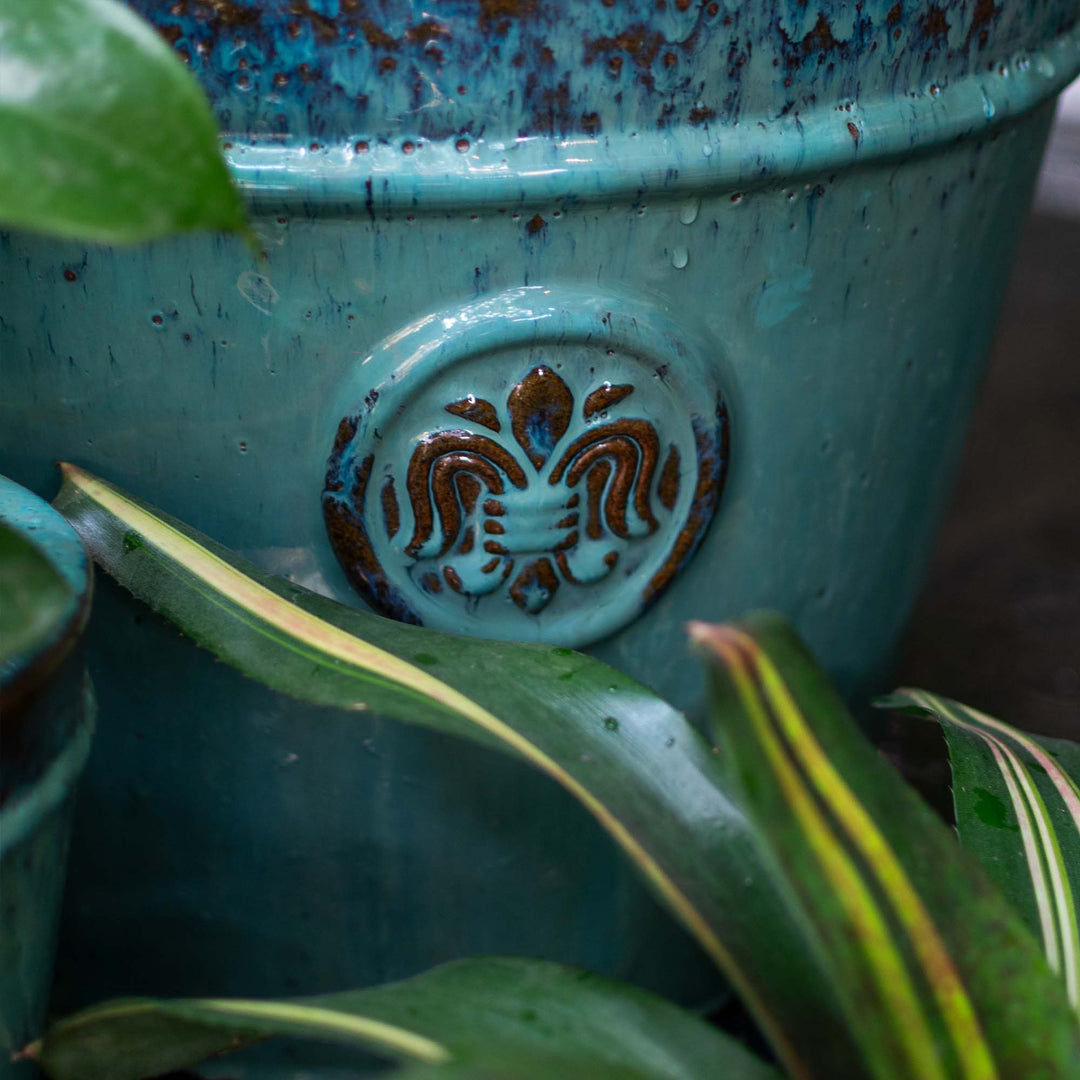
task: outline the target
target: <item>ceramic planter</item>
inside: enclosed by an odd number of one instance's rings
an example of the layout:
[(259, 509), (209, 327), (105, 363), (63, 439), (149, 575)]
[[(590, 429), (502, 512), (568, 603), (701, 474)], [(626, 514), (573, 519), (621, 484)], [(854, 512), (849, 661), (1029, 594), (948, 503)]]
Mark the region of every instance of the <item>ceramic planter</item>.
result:
[(33, 1077), (37, 1072), (30, 1064), (9, 1062), (10, 1055), (41, 1034), (51, 981), (76, 784), (88, 753), (93, 723), (93, 708), (80, 639), (88, 612), (90, 588), (89, 564), (79, 539), (62, 518), (42, 500), (5, 478), (0, 476), (0, 522), (39, 548), (72, 591), (70, 603), (37, 626), (17, 653), (0, 664), (0, 896), (0, 1078)]
[[(789, 614), (849, 694), (879, 680), (915, 595), (947, 494), (1058, 91), (1079, 67), (1074, 0), (984, 3), (592, 2), (157, 3), (137, 2), (204, 80), (226, 132), (225, 151), (252, 208), (265, 256), (254, 263), (240, 242), (198, 236), (122, 253), (8, 235), (0, 248), (8, 390), (0, 407), (0, 463), (40, 491), (54, 488), (51, 460), (65, 456), (119, 483), (274, 570), (346, 601), (445, 630), (578, 646), (630, 671), (685, 708), (696, 707), (701, 679), (683, 644), (682, 622), (770, 606)], [(108, 717), (76, 842), (64, 991), (69, 1005), (137, 985), (178, 993), (297, 993), (393, 978), (461, 953), (522, 952), (575, 961), (693, 1000), (707, 995), (713, 976), (630, 877), (600, 832), (541, 778), (424, 732), (306, 709), (242, 682), (107, 586), (94, 619), (93, 660)]]

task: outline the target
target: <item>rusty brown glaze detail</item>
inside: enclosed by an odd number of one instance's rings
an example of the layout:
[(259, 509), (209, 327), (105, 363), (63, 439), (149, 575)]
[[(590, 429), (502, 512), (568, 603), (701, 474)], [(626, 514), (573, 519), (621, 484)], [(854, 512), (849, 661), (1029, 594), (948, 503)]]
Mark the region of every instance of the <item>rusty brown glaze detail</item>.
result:
[(389, 51), (395, 51), (399, 48), (398, 39), (388, 34), (371, 19), (363, 19), (360, 24), (365, 40), (374, 48)]
[(528, 564), (520, 573), (510, 587), (509, 592), (511, 599), (521, 610), (535, 613), (543, 609), (553, 597), (559, 586), (559, 579), (549, 559), (544, 557)]
[(526, 224), (526, 230), (529, 236), (534, 236), (541, 232), (546, 227), (547, 221), (537, 212)]
[(461, 418), (477, 423), (493, 431), (498, 432), (502, 429), (494, 407), (490, 402), (470, 396), (445, 406), (446, 411)]
[(641, 23), (630, 25), (618, 35), (586, 39), (584, 51), (584, 63), (589, 66), (599, 57), (621, 53), (629, 57), (638, 69), (644, 71), (649, 69), (667, 41), (659, 31)]
[(929, 40), (946, 38), (951, 28), (944, 11), (935, 5), (931, 5), (920, 19), (918, 24), (921, 35)]
[(673, 442), (669, 448), (668, 454), (662, 469), (658, 489), (658, 496), (662, 506), (669, 511), (674, 509), (678, 496), (680, 484), (680, 457), (677, 446)]
[(583, 415), (586, 419), (613, 406), (631, 395), (634, 391), (634, 387), (629, 384), (613, 385), (605, 382), (601, 387), (588, 394), (585, 400), (583, 408)]
[(711, 521), (723, 489), (729, 452), (729, 427), (726, 408), (722, 402), (717, 403), (716, 413), (720, 438), (718, 444), (712, 433), (695, 420), (695, 435), (698, 463), (698, 471), (692, 506), (689, 516), (665, 562), (649, 582), (642, 594), (646, 608), (652, 604), (667, 587), (689, 557), (693, 554)]
[(989, 37), (990, 27), (994, 20), (998, 18), (1002, 9), (991, 0), (977, 0), (972, 18), (972, 22), (966, 37), (966, 43), (969, 44), (976, 39), (980, 50), (985, 48)]
[(590, 471), (586, 480), (587, 500), (587, 516), (586, 535), (593, 541), (601, 539), (604, 533), (602, 506), (602, 499), (612, 472), (612, 463), (607, 460), (601, 460)]
[[(330, 484), (323, 497), (324, 516), (330, 542), (351, 584), (379, 611), (400, 621), (418, 625), (421, 621), (386, 576), (373, 549), (362, 512), (364, 496), (374, 462), (374, 455), (368, 455), (356, 470), (355, 479), (348, 502), (332, 496)], [(345, 448), (336, 445), (328, 466), (328, 475), (338, 475), (340, 460)], [(339, 431), (348, 424), (346, 419)]]
[(823, 13), (819, 12), (815, 24), (801, 39), (792, 40), (781, 27), (779, 31), (783, 44), (784, 64), (787, 69), (798, 68), (811, 57), (816, 57), (819, 65), (824, 63), (833, 53), (841, 60), (848, 58), (849, 50), (849, 41), (835, 38), (830, 23)]
[(635, 511), (652, 532), (658, 526), (649, 504), (652, 481), (658, 464), (659, 448), (656, 430), (650, 422), (639, 419), (623, 419), (603, 425), (586, 432), (571, 444), (551, 473), (550, 483), (555, 484), (561, 480), (565, 470), (567, 486), (573, 488), (598, 460), (607, 459), (614, 464), (614, 477), (605, 505), (608, 525), (616, 535), (628, 539), (626, 511), (632, 492)]
[[(649, 582), (643, 589), (612, 579), (604, 589), (626, 588), (647, 605), (665, 588), (699, 543), (719, 497), (726, 460), (726, 416), (718, 406), (715, 421), (691, 417), (698, 476), (691, 499), (682, 476), (691, 445), (661, 438), (653, 422), (633, 413), (606, 415), (642, 391), (631, 384), (592, 383), (577, 394), (553, 366), (533, 365), (508, 391), (504, 407), (471, 396), (441, 407), (452, 416), (503, 418), (500, 432), (483, 433), (457, 426), (425, 433), (413, 443), (404, 477), (387, 477), (365, 504), (365, 494), (372, 481), (374, 454), (356, 466), (355, 440), (363, 434), (352, 417), (340, 424), (328, 466), (324, 498), (332, 545), (359, 590), (374, 603), (380, 593), (404, 605), (388, 590), (381, 561), (386, 542), (397, 539), (388, 553), (403, 578), (400, 586), (422, 614), (442, 589), (441, 605), (453, 594), (477, 600), (498, 591), (524, 614), (537, 617), (559, 593), (558, 617), (586, 599), (626, 559), (627, 573), (635, 574), (642, 561), (623, 548), (666, 530), (639, 555), (652, 558), (640, 580)], [(371, 519), (383, 515), (376, 549), (360, 521), (366, 509)], [(406, 502), (398, 504), (400, 482)], [(582, 599), (570, 603), (580, 587)]]
[[(129, 0), (190, 63), (216, 107), (222, 129), (264, 138), (309, 142), (315, 136), (323, 147), (361, 132), (374, 142), (398, 136), (404, 129), (424, 140), (490, 135), (597, 134), (602, 131), (744, 120), (772, 107), (745, 74), (770, 62), (801, 70), (799, 91), (785, 107), (795, 112), (838, 95), (842, 102), (858, 87), (864, 97), (922, 85), (930, 50), (946, 47), (946, 25), (966, 46), (950, 50), (949, 80), (977, 68), (976, 49), (1015, 45), (1023, 25), (1022, 6), (976, 0), (956, 5), (860, 0), (843, 29), (802, 0), (760, 9), (695, 0), (666, 0), (653, 11), (599, 3), (567, 5), (556, 0), (484, 0), (429, 9), (387, 0)], [(1062, 32), (1065, 0), (1031, 6), (1045, 10), (1027, 18), (1041, 35)], [(369, 92), (378, 74), (383, 75), (379, 96)], [(347, 76), (334, 58), (348, 53)], [(289, 95), (274, 93), (287, 84)]]
[(515, 487), (526, 487), (525, 474), (510, 453), (492, 439), (464, 430), (451, 430), (438, 433), (422, 441), (411, 458), (406, 479), (406, 485), (415, 518), (414, 534), (406, 550), (414, 558), (433, 533), (434, 511), (438, 512), (445, 540), (441, 555), (452, 543), (460, 529), (461, 513), (454, 477), (460, 472), (470, 473), (481, 481), (492, 494), (500, 494), (504, 491), (503, 478), (504, 474)]
[(400, 511), (392, 478), (387, 477), (382, 489), (381, 496), (382, 507), (387, 536), (390, 540), (396, 535), (400, 527)]
[(573, 410), (573, 395), (562, 378), (548, 367), (540, 365), (528, 373), (511, 391), (507, 403), (514, 437), (536, 469), (542, 468), (558, 442), (569, 428)]
[(536, 14), (537, 0), (479, 0), (478, 25), (481, 31), (490, 32), (500, 36), (505, 35), (513, 22), (527, 19)]

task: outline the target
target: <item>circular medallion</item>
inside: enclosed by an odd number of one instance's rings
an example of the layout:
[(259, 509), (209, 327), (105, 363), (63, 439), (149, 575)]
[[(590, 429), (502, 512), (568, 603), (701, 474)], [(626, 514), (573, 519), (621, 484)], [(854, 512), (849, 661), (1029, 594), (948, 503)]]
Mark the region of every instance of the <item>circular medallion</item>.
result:
[(352, 396), (355, 402), (340, 422), (328, 463), (323, 503), (330, 544), (353, 585), (376, 610), (392, 617), (450, 632), (579, 646), (604, 637), (629, 622), (661, 594), (697, 548), (719, 500), (727, 464), (727, 415), (706, 363), (663, 318), (634, 303), (528, 287), (422, 321), (385, 341), (362, 366), (383, 374), (380, 383)]

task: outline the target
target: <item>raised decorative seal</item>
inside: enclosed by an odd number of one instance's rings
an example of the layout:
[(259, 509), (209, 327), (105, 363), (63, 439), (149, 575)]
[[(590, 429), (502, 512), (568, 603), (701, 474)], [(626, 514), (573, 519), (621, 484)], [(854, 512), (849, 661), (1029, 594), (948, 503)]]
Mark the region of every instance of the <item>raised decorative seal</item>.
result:
[(579, 646), (607, 635), (633, 619), (664, 591), (698, 545), (719, 501), (727, 463), (728, 417), (706, 363), (662, 318), (634, 305), (542, 289), (521, 289), (449, 314), (429, 317), (383, 343), (361, 367), (384, 375), (341, 420), (327, 466), (323, 505), (331, 544), (350, 581), (374, 608), (393, 617), (443, 630)]

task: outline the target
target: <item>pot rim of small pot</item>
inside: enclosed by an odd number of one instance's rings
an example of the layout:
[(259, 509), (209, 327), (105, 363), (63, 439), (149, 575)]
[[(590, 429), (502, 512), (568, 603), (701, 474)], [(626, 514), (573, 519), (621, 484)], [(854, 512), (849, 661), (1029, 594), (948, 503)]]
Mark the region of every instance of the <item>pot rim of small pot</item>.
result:
[(1080, 71), (1080, 25), (1079, 21), (1035, 49), (1004, 57), (977, 70), (898, 95), (880, 95), (839, 107), (832, 103), (753, 122), (559, 137), (531, 135), (509, 139), (470, 139), (464, 152), (461, 138), (425, 139), (402, 129), (392, 141), (360, 133), (313, 147), (298, 138), (296, 142), (226, 133), (222, 149), (235, 181), (255, 212), (317, 206), (322, 214), (377, 214), (482, 208), (492, 214), (531, 205), (629, 200), (743, 191), (894, 158), (922, 154), (944, 144), (989, 134), (1058, 95)]
[[(0, 474), (0, 523), (41, 557), (46, 567), (54, 572), (59, 589), (54, 595), (62, 598), (49, 615), (14, 652), (0, 659), (0, 708), (10, 716), (15, 709), (20, 712), (57, 673), (80, 639), (90, 612), (93, 579), (90, 561), (79, 537), (61, 515), (43, 499)], [(84, 673), (78, 676), (81, 699), (76, 720), (42, 768), (13, 790), (0, 808), (0, 861), (34, 832), (42, 821), (68, 797), (86, 761), (92, 738), (95, 709), (89, 679)]]

